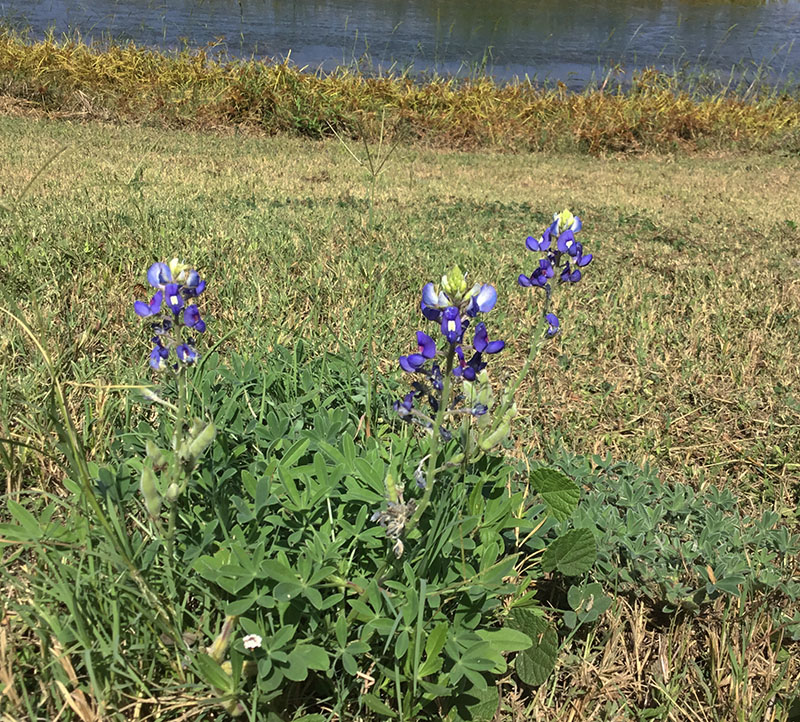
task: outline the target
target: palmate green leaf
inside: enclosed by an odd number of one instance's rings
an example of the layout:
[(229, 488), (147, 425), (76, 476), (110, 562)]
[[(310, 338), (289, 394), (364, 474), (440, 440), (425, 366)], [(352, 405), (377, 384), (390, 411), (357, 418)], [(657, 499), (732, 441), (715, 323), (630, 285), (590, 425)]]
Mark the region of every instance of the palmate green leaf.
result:
[(226, 615), (239, 616), (245, 613), (255, 603), (257, 596), (252, 595), (247, 598), (235, 601), (228, 604), (225, 609)]
[(272, 559), (263, 560), (260, 567), (261, 573), (278, 582), (282, 582), (297, 585), (299, 582), (297, 574), (288, 566), (279, 561)]
[(295, 581), (296, 582), (281, 582), (277, 584), (273, 591), (273, 595), (275, 599), (281, 602), (288, 602), (295, 598), (302, 593), (304, 589), (302, 585)]
[(522, 651), (532, 646), (532, 640), (528, 635), (521, 631), (506, 627), (494, 630), (476, 630), (477, 635), (490, 644), (492, 648), (498, 652), (507, 652)]
[(289, 656), (290, 660), (301, 663), (310, 669), (325, 670), (329, 668), (329, 658), (327, 652), (322, 648), (316, 645), (310, 644), (298, 644), (291, 652)]
[(566, 576), (577, 576), (588, 571), (596, 560), (597, 552), (595, 538), (589, 529), (582, 528), (571, 530), (559, 537), (548, 546), (542, 557), (542, 569), (546, 572), (557, 570)]
[(447, 718), (448, 722), (491, 722), (497, 713), (500, 705), (499, 690), (495, 685), (490, 685), (483, 688), (472, 688), (459, 698), (457, 704), (451, 711)]
[(487, 642), (482, 641), (474, 645), (465, 651), (458, 662), (467, 669), (480, 672), (489, 671), (499, 674), (503, 673), (506, 668), (506, 662), (502, 655), (494, 646)]
[(532, 471), (529, 478), (532, 486), (539, 494), (546, 505), (548, 514), (558, 521), (564, 521), (572, 515), (577, 507), (580, 496), (580, 489), (575, 482), (559, 470), (548, 468), (541, 468)]

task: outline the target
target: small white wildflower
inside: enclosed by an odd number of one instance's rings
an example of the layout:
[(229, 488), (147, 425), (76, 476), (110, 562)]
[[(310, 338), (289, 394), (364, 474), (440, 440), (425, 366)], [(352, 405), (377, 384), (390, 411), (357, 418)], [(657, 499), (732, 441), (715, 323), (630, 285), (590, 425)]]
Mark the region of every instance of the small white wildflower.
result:
[(262, 644), (262, 637), (256, 634), (250, 634), (242, 638), (242, 641), (245, 649), (251, 650), (253, 649), (260, 648)]

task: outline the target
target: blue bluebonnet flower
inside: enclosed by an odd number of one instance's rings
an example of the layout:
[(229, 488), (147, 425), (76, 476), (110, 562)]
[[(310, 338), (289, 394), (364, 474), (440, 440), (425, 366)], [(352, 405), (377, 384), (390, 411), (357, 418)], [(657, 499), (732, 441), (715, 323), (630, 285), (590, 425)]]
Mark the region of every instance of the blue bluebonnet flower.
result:
[(165, 286), (164, 292), (166, 304), (174, 314), (178, 314), (184, 305), (184, 299), (180, 291), (179, 285), (175, 283), (170, 283)]
[(577, 266), (582, 267), (586, 266), (590, 263), (593, 258), (593, 254), (587, 254), (585, 255), (582, 253), (583, 249), (582, 244), (578, 242), (575, 246), (573, 255)]
[(404, 420), (411, 416), (413, 409), (413, 403), (415, 392), (408, 392), (402, 401), (394, 401), (393, 408), (400, 418)]
[(458, 362), (454, 367), (453, 374), (458, 377), (462, 377), (469, 381), (474, 380), (479, 372), (486, 368), (487, 364), (482, 359), (482, 353), (476, 351), (472, 356), (469, 361), (465, 361), (465, 356), (461, 346), (456, 346), (456, 355)]
[(497, 297), (497, 293), (495, 288), (488, 284), (483, 284), (478, 291), (471, 296), (469, 300), (469, 304), (466, 309), (466, 315), (470, 317), (475, 317), (479, 312), (486, 313), (493, 309), (496, 303)]
[(467, 363), (461, 345), (456, 348), (458, 363), (453, 370), (454, 375), (462, 377), (469, 381), (473, 381), (476, 377), (487, 365), (483, 360), (483, 354), (496, 354), (506, 346), (503, 340), (488, 341), (488, 333), (485, 324), (481, 322), (476, 325), (473, 338), (473, 347), (476, 351)]
[(166, 366), (169, 353), (169, 349), (165, 347), (161, 344), (160, 340), (157, 336), (154, 340), (155, 346), (150, 355), (150, 366), (155, 370), (160, 370)]
[(402, 369), (410, 373), (416, 372), (425, 364), (426, 360), (433, 359), (436, 354), (436, 346), (434, 341), (429, 335), (417, 330), (418, 353), (399, 357), (399, 363)]
[(556, 275), (550, 258), (544, 258), (539, 261), (540, 265), (531, 275), (530, 277), (526, 277), (524, 274), (520, 274), (518, 281), (520, 285), (527, 287), (534, 286), (545, 287), (549, 279)]
[(193, 347), (185, 343), (177, 345), (176, 352), (179, 360), (184, 363), (189, 364), (194, 363), (197, 358), (197, 352)]
[(529, 235), (526, 240), (526, 247), (530, 250), (536, 252), (544, 252), (549, 250), (551, 242), (550, 235), (550, 228), (548, 228), (541, 237), (537, 239)]
[(545, 318), (548, 324), (548, 328), (546, 332), (546, 336), (550, 337), (554, 336), (558, 332), (560, 324), (559, 320), (555, 314), (551, 313), (546, 313)]
[(199, 310), (196, 304), (193, 304), (185, 308), (183, 318), (184, 323), (187, 327), (192, 328), (199, 333), (203, 333), (207, 326), (200, 316)]
[(501, 340), (491, 341), (488, 340), (488, 333), (485, 324), (481, 322), (476, 325), (474, 332), (473, 345), (476, 351), (491, 354), (497, 353), (505, 347), (505, 342)]
[(454, 344), (460, 342), (463, 331), (460, 310), (456, 307), (450, 306), (442, 313), (441, 328), (442, 333), (450, 344)]
[(581, 279), (582, 275), (581, 271), (577, 268), (571, 270), (569, 262), (566, 262), (562, 270), (559, 281), (563, 283), (567, 283), (569, 282), (573, 283), (577, 282)]
[(163, 289), (165, 285), (172, 282), (172, 274), (168, 265), (162, 262), (158, 262), (150, 266), (147, 273), (147, 279), (152, 287)]
[(152, 298), (149, 304), (141, 301), (136, 301), (134, 304), (134, 309), (137, 315), (144, 317), (155, 315), (160, 312), (163, 300), (163, 291), (158, 291)]
[(204, 290), (206, 286), (206, 282), (200, 279), (198, 272), (193, 269), (187, 272), (185, 285), (182, 288), (182, 292), (185, 298), (191, 298), (199, 296)]
[(150, 364), (156, 371), (170, 366), (169, 359), (178, 359), (170, 365), (175, 369), (197, 362), (198, 353), (195, 347), (194, 333), (205, 333), (206, 325), (195, 302), (187, 305), (188, 300), (197, 298), (205, 289), (206, 284), (196, 270), (174, 258), (168, 263), (158, 262), (151, 265), (147, 272), (147, 280), (157, 291), (149, 302), (135, 301), (134, 310), (137, 315), (149, 319), (154, 345), (150, 355)]

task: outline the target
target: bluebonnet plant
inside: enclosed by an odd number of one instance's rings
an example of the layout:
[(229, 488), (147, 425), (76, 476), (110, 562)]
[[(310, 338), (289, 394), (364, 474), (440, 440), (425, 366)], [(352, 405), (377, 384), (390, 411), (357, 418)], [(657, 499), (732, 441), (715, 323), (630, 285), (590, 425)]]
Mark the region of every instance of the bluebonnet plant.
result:
[(139, 301), (134, 302), (134, 310), (137, 315), (150, 321), (150, 327), (154, 335), (151, 340), (154, 345), (150, 355), (150, 365), (155, 371), (170, 367), (176, 369), (195, 363), (198, 357), (195, 347), (196, 334), (204, 334), (206, 327), (198, 307), (193, 301), (202, 293), (206, 285), (196, 270), (174, 258), (168, 263), (158, 262), (150, 266), (147, 273), (148, 283), (157, 290), (149, 302)]
[[(487, 283), (468, 286), (465, 274), (457, 267), (443, 277), (439, 286), (429, 283), (422, 288), (421, 312), (425, 319), (438, 324), (442, 337), (438, 340), (422, 331), (416, 333), (417, 351), (398, 358), (401, 369), (412, 376), (412, 390), (394, 404), (394, 410), (403, 421), (421, 426), (429, 433), (429, 447), (414, 473), (415, 484), (425, 492), (419, 502), (402, 500), (403, 485), (387, 479), (388, 507), (372, 516), (386, 529), (397, 557), (404, 551), (400, 537), (413, 529), (429, 502), (436, 474), (447, 466), (466, 465), (471, 453), (488, 452), (509, 436), (511, 422), (517, 413), (514, 397), (544, 342), (560, 331), (560, 320), (550, 309), (553, 279), (559, 284), (572, 284), (581, 281), (583, 270), (592, 260), (576, 237), (582, 228), (582, 221), (568, 210), (555, 214), (551, 223), (539, 238), (527, 237), (527, 249), (543, 255), (530, 275), (519, 274), (518, 283), (525, 287), (541, 288), (544, 292), (541, 333), (534, 335), (528, 357), (515, 380), (506, 387), (497, 406), (487, 371), (487, 357), (502, 350), (506, 342), (490, 339), (485, 322), (474, 322), (478, 315), (493, 310), (497, 299), (496, 289)], [(449, 442), (456, 437), (462, 448), (439, 467), (440, 444)], [(460, 414), (461, 433), (456, 435), (445, 426)], [(471, 333), (472, 351), (468, 359), (464, 349)], [(422, 409), (424, 401), (429, 406), (431, 414)], [(454, 393), (454, 384), (461, 382), (460, 390)], [(426, 461), (428, 472), (422, 472)]]
[[(160, 449), (152, 441), (148, 441), (140, 485), (146, 509), (167, 542), (168, 559), (172, 557), (177, 511), (177, 501), (186, 489), (189, 477), (200, 456), (213, 441), (216, 431), (214, 424), (194, 417), (188, 424), (191, 411), (184, 370), (197, 362), (196, 337), (206, 331), (206, 324), (195, 301), (205, 289), (206, 285), (196, 270), (176, 258), (168, 263), (159, 262), (151, 265), (147, 272), (148, 283), (156, 290), (149, 302), (139, 301), (134, 302), (134, 312), (149, 323), (153, 346), (150, 356), (150, 366), (155, 370), (169, 369), (177, 375), (177, 403), (173, 404), (163, 399), (149, 388), (146, 395), (175, 413), (171, 450)], [(165, 532), (161, 523), (161, 510), (164, 502), (170, 505), (169, 526)]]
[[(429, 501), (438, 467), (440, 444), (456, 439), (461, 448), (448, 462), (448, 466), (466, 463), (471, 449), (486, 451), (503, 440), (510, 431), (510, 421), (517, 409), (506, 403), (497, 416), (490, 413), (494, 401), (486, 370), (488, 357), (502, 351), (506, 344), (503, 340), (491, 339), (485, 323), (476, 318), (494, 309), (497, 299), (496, 289), (487, 283), (468, 286), (465, 275), (457, 266), (442, 278), (439, 288), (429, 282), (422, 289), (421, 311), (424, 318), (436, 324), (440, 335), (416, 331), (417, 351), (398, 358), (401, 369), (412, 376), (412, 390), (394, 404), (394, 410), (402, 420), (418, 425), (429, 433), (429, 447), (414, 475), (417, 487), (425, 491), (419, 503), (412, 499), (405, 503), (403, 496), (404, 485), (387, 479), (388, 507), (372, 516), (386, 529), (396, 555), (402, 554), (403, 546), (400, 536), (416, 523)], [(460, 424), (460, 434), (451, 427), (456, 418)], [(478, 420), (473, 431), (470, 420)], [(427, 461), (427, 474), (422, 470)]]

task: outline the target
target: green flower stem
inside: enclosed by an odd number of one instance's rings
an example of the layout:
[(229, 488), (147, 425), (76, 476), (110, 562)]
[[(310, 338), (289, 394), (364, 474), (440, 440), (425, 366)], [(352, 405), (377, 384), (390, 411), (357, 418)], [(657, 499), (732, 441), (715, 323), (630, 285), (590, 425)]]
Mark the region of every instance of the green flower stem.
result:
[(462, 437), (462, 450), (463, 457), (461, 463), (461, 477), (462, 479), (466, 478), (467, 465), (469, 464), (471, 449), (471, 416), (466, 414), (462, 422), (462, 429), (461, 433)]
[[(180, 452), (184, 444), (184, 420), (187, 404), (187, 387), (185, 374), (183, 369), (179, 369), (176, 375), (178, 390), (177, 408), (172, 438), (172, 446), (174, 451), (173, 462), (169, 477), (170, 484), (175, 483), (181, 490), (184, 485), (184, 477), (183, 461), (180, 456)], [(167, 548), (167, 557), (170, 569), (174, 554), (174, 544), (178, 507), (178, 498), (170, 501), (170, 511), (168, 528), (165, 539)]]
[[(447, 408), (450, 404), (450, 399), (452, 370), (455, 356), (455, 344), (451, 344), (446, 359), (441, 400), (434, 423), (429, 454), (429, 459), (425, 493), (415, 513), (404, 529), (406, 537), (416, 526), (423, 512), (429, 503), (436, 473), (443, 467), (437, 467), (437, 461), (439, 449), (439, 429), (444, 419)], [(391, 568), (391, 563), (386, 559), (376, 571), (375, 579), (380, 580)], [(351, 624), (357, 613), (355, 609), (351, 609), (346, 621)], [(363, 599), (366, 595), (368, 590), (362, 590), (357, 599)], [(329, 577), (328, 581), (335, 581), (334, 577)]]
[(451, 343), (447, 354), (443, 379), (443, 389), (439, 407), (434, 422), (429, 452), (428, 470), (426, 477), (426, 487), (425, 492), (413, 516), (405, 528), (406, 536), (416, 527), (424, 511), (429, 503), (435, 480), (440, 441), (440, 431), (446, 412), (450, 405), (450, 397), (452, 385), (452, 372), (455, 355), (456, 344)]
[(547, 325), (545, 317), (549, 311), (550, 301), (550, 294), (547, 293), (539, 321), (532, 336), (531, 344), (528, 356), (523, 366), (520, 370), (515, 380), (506, 392), (505, 399), (499, 410), (494, 415), (495, 421), (499, 424), (510, 406), (514, 402), (516, 394), (528, 373), (533, 362), (548, 339), (545, 329)]

